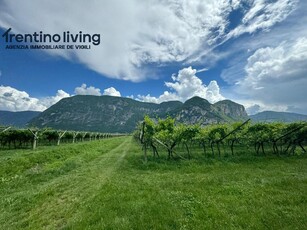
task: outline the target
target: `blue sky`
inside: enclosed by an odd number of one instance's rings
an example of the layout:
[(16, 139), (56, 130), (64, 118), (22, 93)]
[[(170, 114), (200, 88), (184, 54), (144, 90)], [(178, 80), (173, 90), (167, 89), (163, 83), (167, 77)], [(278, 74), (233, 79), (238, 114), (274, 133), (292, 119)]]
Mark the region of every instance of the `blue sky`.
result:
[(30, 34), (41, 31), (51, 34), (62, 34), (65, 30), (75, 34), (80, 31), (91, 34), (101, 34), (101, 42), (98, 46), (91, 45), (91, 50), (38, 50), (6, 49), (4, 38), (0, 37), (0, 110), (20, 111), (25, 110), (43, 110), (65, 97), (81, 94), (131, 97), (138, 100), (158, 103), (170, 100), (179, 100), (184, 101), (193, 96), (201, 96), (213, 103), (225, 99), (230, 99), (244, 105), (250, 114), (265, 110), (297, 112), (307, 114), (307, 16), (306, 12), (307, 0), (245, 0), (171, 1), (153, 0), (145, 1), (137, 0), (67, 1), (34, 0), (30, 1), (4, 0), (0, 2), (0, 30), (1, 36), (8, 28), (12, 28), (11, 33)]

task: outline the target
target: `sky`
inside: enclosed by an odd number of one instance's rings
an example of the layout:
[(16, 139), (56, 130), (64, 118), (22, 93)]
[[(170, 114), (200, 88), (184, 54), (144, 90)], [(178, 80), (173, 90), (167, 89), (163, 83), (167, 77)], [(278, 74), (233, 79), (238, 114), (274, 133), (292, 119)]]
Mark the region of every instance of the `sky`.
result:
[[(200, 96), (212, 103), (225, 99), (229, 99), (244, 105), (249, 115), (267, 110), (293, 112), (307, 114), (307, 0), (146, 0), (95, 0), (89, 1), (73, 0), (0, 0), (0, 110), (17, 111), (31, 110), (43, 111), (63, 98), (78, 95), (106, 95), (127, 97), (142, 101), (158, 103), (173, 100), (185, 101), (194, 96)], [(101, 39), (98, 45), (88, 42), (68, 43), (74, 45), (90, 45), (91, 49), (8, 49), (6, 45), (30, 45), (37, 44), (60, 45), (54, 42), (45, 43), (24, 41), (7, 42), (3, 35), (11, 27), (10, 34), (31, 34), (41, 32), (45, 34), (62, 34), (67, 31), (74, 35), (80, 32), (92, 35), (99, 34)]]

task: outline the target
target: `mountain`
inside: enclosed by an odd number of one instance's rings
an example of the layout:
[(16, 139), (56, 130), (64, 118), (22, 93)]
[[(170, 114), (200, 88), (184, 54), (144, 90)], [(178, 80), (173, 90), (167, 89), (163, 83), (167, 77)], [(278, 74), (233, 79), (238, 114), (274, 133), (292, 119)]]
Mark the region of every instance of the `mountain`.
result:
[(42, 112), (32, 111), (13, 112), (7, 111), (0, 111), (0, 125), (9, 126), (7, 125), (21, 128), (25, 127), (27, 123), (35, 117), (39, 115)]
[(214, 104), (210, 104), (207, 100), (199, 97), (193, 97), (185, 102), (183, 105), (173, 112), (172, 116), (176, 117), (178, 121), (190, 124), (200, 123), (205, 125), (206, 124), (225, 122), (230, 122), (247, 119), (247, 115), (244, 106), (238, 104), (229, 100), (220, 101)]
[(194, 123), (198, 122), (202, 124), (242, 120), (246, 119), (247, 115), (243, 106), (230, 101), (223, 101), (215, 104), (211, 104), (206, 100), (199, 97), (194, 97), (184, 103), (177, 101), (164, 102), (160, 104), (142, 102), (127, 98), (107, 96), (100, 96), (78, 95), (69, 98), (65, 98), (60, 101), (46, 110), (38, 116), (31, 120), (30, 125), (38, 127), (49, 127), (59, 129), (93, 131), (110, 132), (132, 132), (136, 127), (137, 123), (143, 119), (146, 114), (153, 118), (164, 118), (169, 115), (176, 118), (179, 122)]
[(307, 115), (298, 114), (294, 113), (284, 112), (265, 111), (263, 112), (261, 112), (254, 115), (250, 115), (250, 117), (253, 121), (258, 122), (290, 122), (303, 121), (307, 121)]

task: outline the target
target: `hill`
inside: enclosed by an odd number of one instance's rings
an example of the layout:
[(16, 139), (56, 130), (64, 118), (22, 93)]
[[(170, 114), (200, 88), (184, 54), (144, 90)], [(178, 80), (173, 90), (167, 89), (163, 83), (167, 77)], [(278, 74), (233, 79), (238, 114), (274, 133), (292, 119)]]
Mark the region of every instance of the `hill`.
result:
[(303, 121), (307, 121), (307, 115), (298, 114), (294, 113), (284, 112), (265, 111), (250, 116), (251, 119), (256, 122), (292, 122)]
[(247, 119), (247, 115), (243, 106), (230, 101), (223, 101), (215, 104), (211, 104), (206, 100), (199, 97), (194, 97), (184, 103), (177, 101), (164, 102), (160, 104), (142, 102), (127, 98), (107, 96), (99, 96), (79, 95), (72, 97), (63, 99), (33, 119), (30, 124), (37, 127), (49, 127), (57, 129), (82, 130), (87, 131), (116, 132), (132, 132), (135, 128), (138, 122), (141, 121), (146, 114), (154, 118), (159, 117), (164, 118), (168, 115), (175, 117), (178, 121), (188, 123), (198, 123), (205, 124), (241, 120)]
[(26, 111), (16, 112), (4, 111), (0, 111), (0, 125), (19, 127), (20, 128), (25, 127), (28, 122), (32, 119), (40, 114), (42, 112), (32, 111)]

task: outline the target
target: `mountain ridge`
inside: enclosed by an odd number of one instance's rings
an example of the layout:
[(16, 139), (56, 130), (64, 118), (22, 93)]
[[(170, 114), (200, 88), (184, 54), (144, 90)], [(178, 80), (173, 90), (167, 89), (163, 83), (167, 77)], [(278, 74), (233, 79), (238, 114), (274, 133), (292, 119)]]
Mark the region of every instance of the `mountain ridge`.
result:
[[(71, 104), (70, 98), (64, 99), (65, 112), (61, 107), (42, 112), (34, 111), (22, 111), (18, 112), (4, 111), (0, 111), (0, 125), (13, 126), (20, 128), (25, 128), (28, 124), (33, 126), (42, 127), (49, 127), (59, 129), (98, 131), (110, 131), (131, 132), (139, 121), (143, 119), (144, 115), (147, 114), (154, 118), (164, 118), (167, 116), (175, 117), (177, 121), (191, 124), (200, 123), (204, 125), (212, 123), (229, 122), (246, 119), (244, 106), (229, 100), (224, 100), (211, 104), (205, 99), (198, 97), (191, 98), (184, 102), (174, 101), (163, 102), (159, 104), (134, 100), (130, 98), (126, 98), (107, 96), (102, 96), (76, 95), (77, 105)], [(255, 122), (286, 122), (307, 121), (307, 115), (287, 112), (264, 111), (253, 115), (248, 116)], [(92, 114), (91, 110), (98, 110), (102, 112), (102, 117)], [(100, 102), (101, 98), (107, 98), (107, 104), (101, 104)], [(78, 106), (88, 108), (78, 112)], [(114, 114), (107, 112), (117, 110), (121, 111)], [(67, 120), (71, 120), (69, 127), (65, 124)], [(100, 125), (104, 123), (112, 123), (108, 125)], [(125, 127), (128, 120), (128, 128)], [(119, 130), (116, 125), (121, 126)], [(88, 102), (92, 105), (87, 106)], [(44, 114), (43, 118), (39, 115)], [(93, 128), (97, 125), (98, 129)], [(108, 111), (102, 111), (104, 109)]]
[(27, 123), (35, 117), (39, 115), (42, 112), (34, 111), (22, 111), (14, 112), (1, 110), (0, 113), (0, 125), (8, 126), (12, 126), (20, 128), (22, 128), (26, 127)]
[[(231, 101), (226, 101), (216, 104), (211, 104), (205, 99), (198, 97), (194, 97), (183, 103), (179, 101), (175, 101), (163, 102), (159, 104), (138, 101), (128, 98), (105, 96), (79, 95), (63, 99), (43, 112), (37, 117), (30, 121), (30, 125), (35, 126), (40, 128), (47, 127), (58, 129), (81, 130), (86, 131), (117, 132), (131, 132), (135, 129), (138, 122), (141, 121), (146, 114), (154, 118), (164, 118), (168, 116), (175, 117), (177, 121), (192, 124), (199, 123), (204, 124), (243, 120), (247, 118), (246, 112), (243, 106)], [(231, 114), (226, 115), (223, 111), (226, 110)]]
[(266, 111), (265, 111), (252, 115), (248, 116), (255, 122), (290, 122), (303, 121), (307, 121), (307, 115), (300, 114), (296, 113), (286, 112)]

